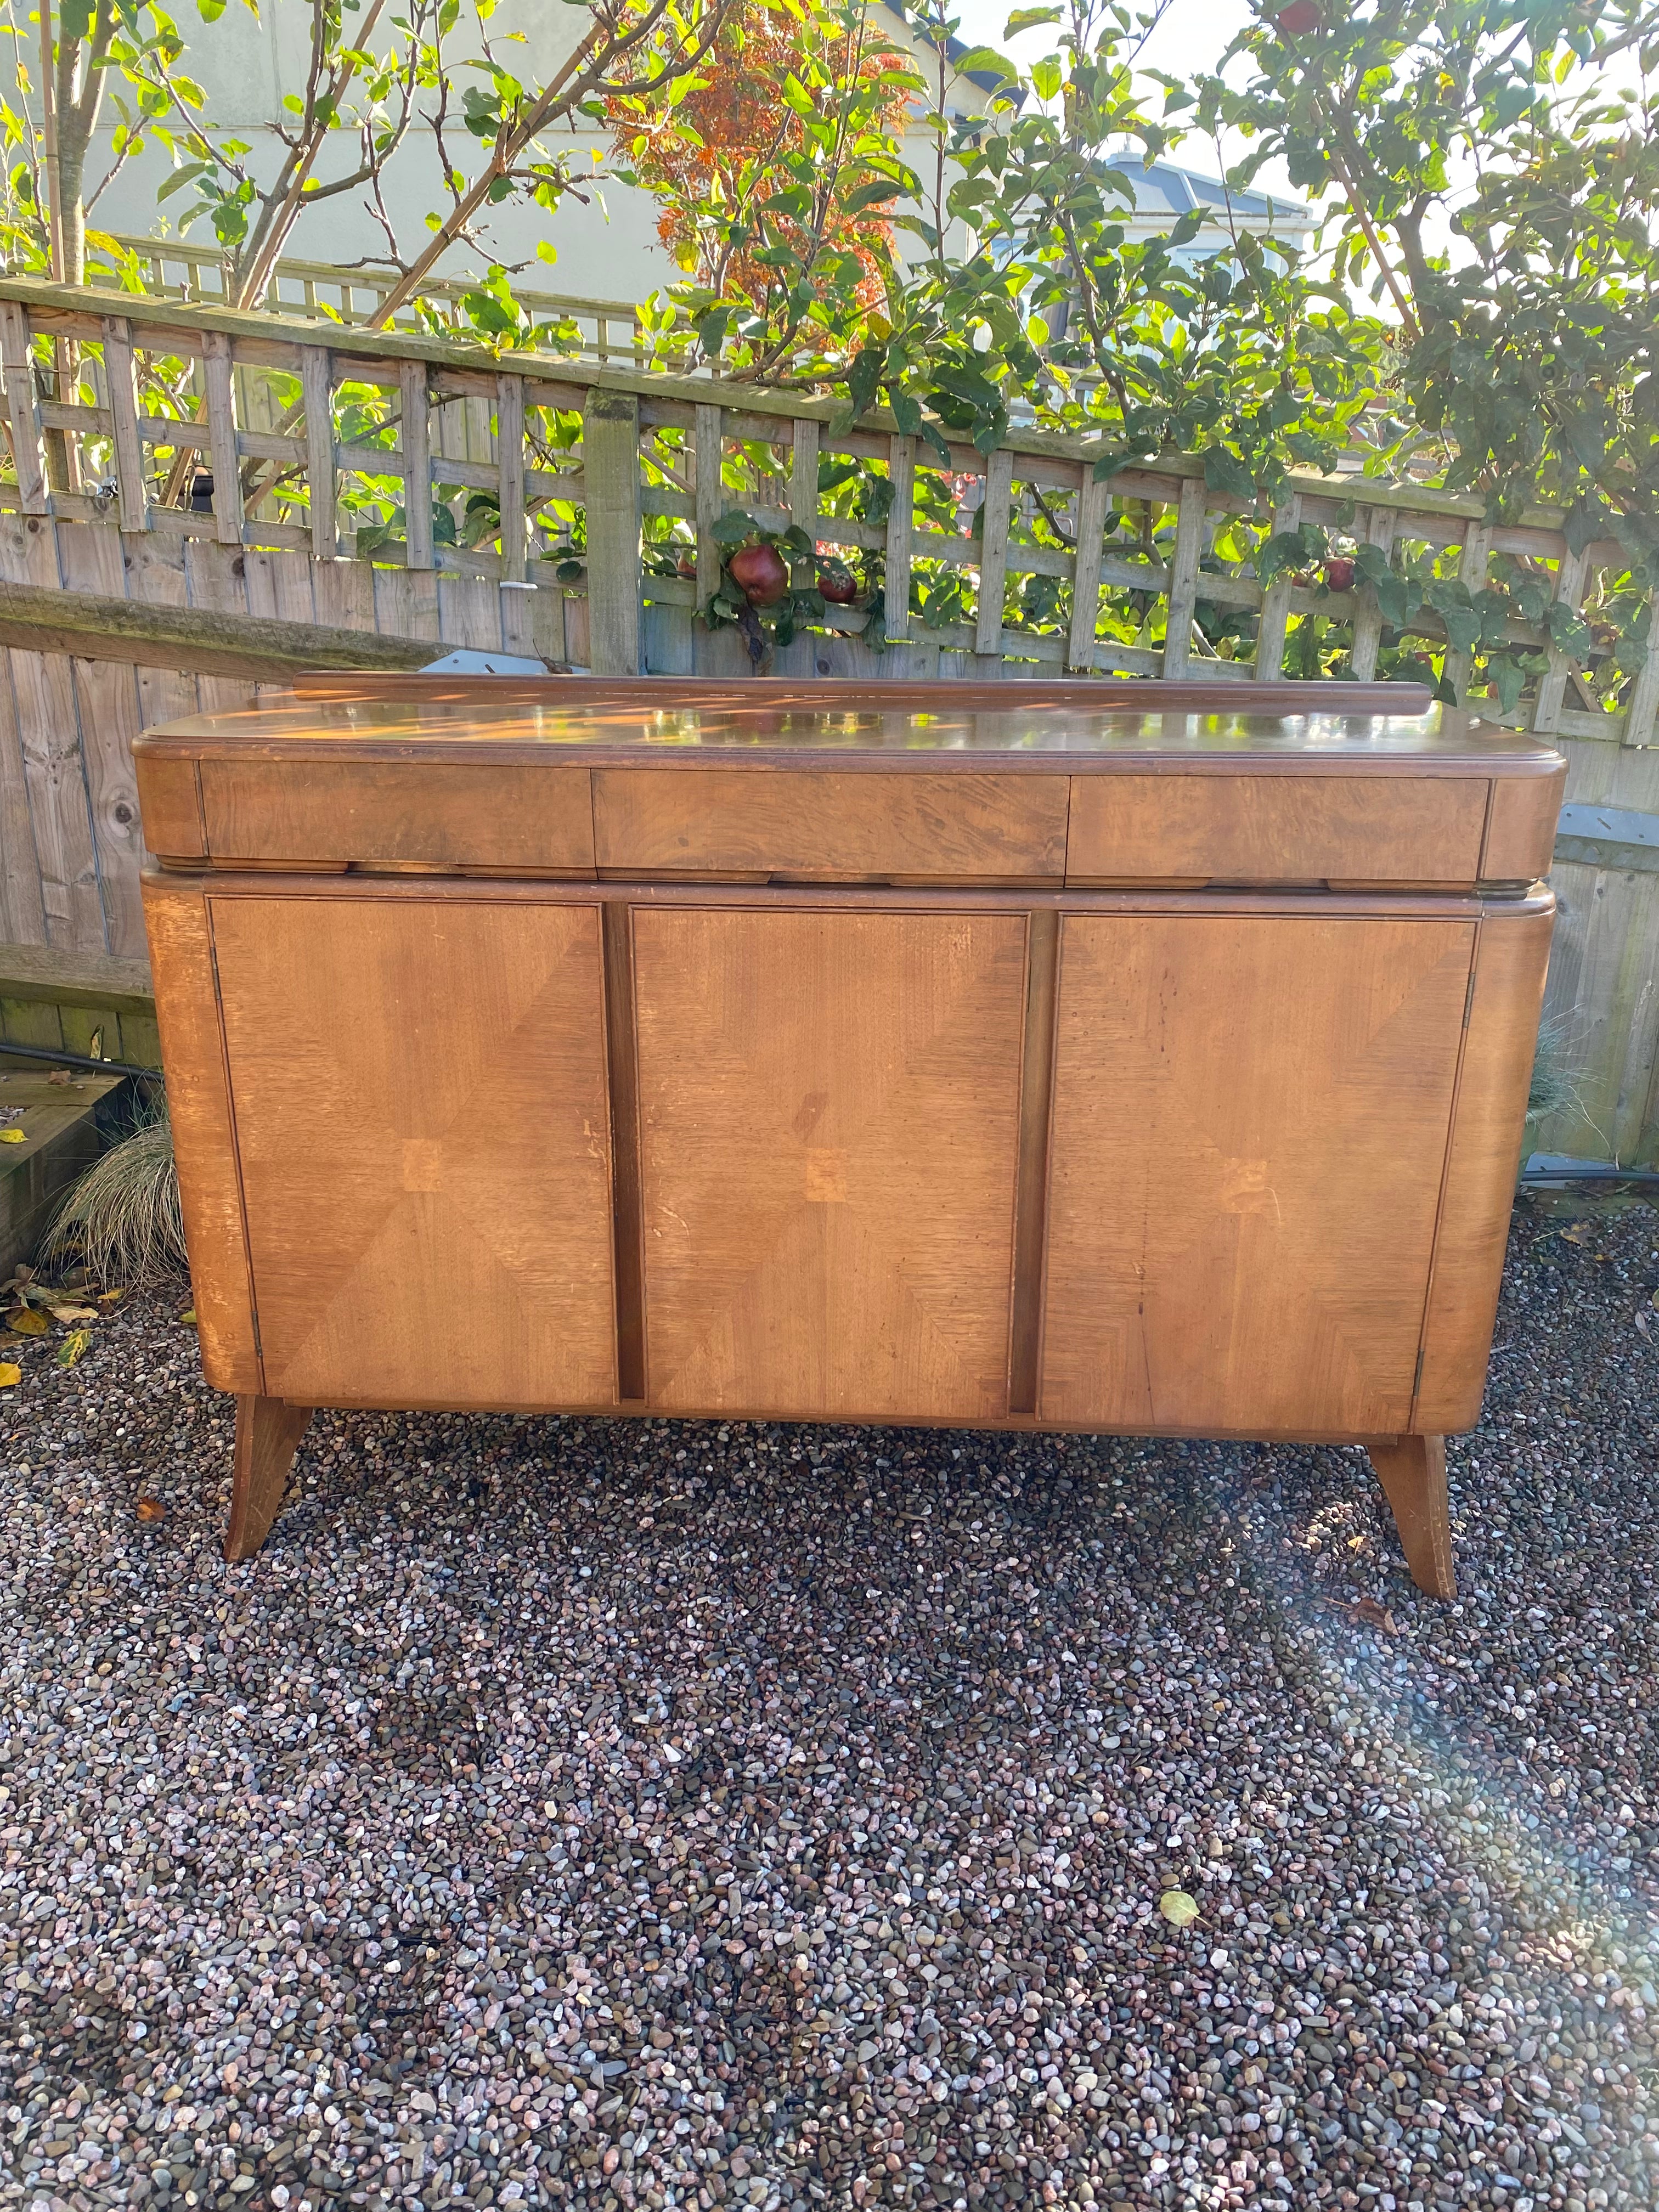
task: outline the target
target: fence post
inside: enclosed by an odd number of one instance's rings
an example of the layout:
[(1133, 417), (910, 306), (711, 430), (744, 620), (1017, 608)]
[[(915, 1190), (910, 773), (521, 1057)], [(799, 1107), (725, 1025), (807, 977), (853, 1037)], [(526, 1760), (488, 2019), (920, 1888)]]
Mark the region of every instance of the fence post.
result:
[[(1363, 584), (1363, 599), (1355, 610), (1351, 661), (1353, 679), (1370, 681), (1375, 676), (1383, 625), (1381, 609), (1374, 585)], [(1386, 557), (1391, 553), (1397, 522), (1393, 509), (1377, 505), (1370, 510), (1365, 543), (1380, 550)]]
[(987, 458), (981, 516), (980, 575), (976, 615), (975, 651), (981, 655), (1000, 655), (1008, 538), (1010, 533), (1013, 456), (1010, 449), (999, 446)]
[[(583, 464), (587, 538), (587, 587), (591, 669), (600, 675), (635, 675), (641, 672), (641, 503), (638, 401), (633, 395), (594, 387), (589, 390), (584, 411)], [(699, 485), (704, 475), (699, 456)]]
[(817, 582), (816, 541), (818, 516), (818, 477), (820, 430), (817, 419), (803, 417), (794, 420), (792, 434), (790, 503), (791, 522), (814, 541), (813, 550), (795, 564), (794, 580), (799, 587), (811, 588)]
[(1161, 672), (1167, 678), (1185, 674), (1191, 658), (1191, 629), (1195, 609), (1199, 569), (1202, 550), (1206, 485), (1200, 476), (1182, 480), (1177, 507), (1177, 529), (1168, 592), (1165, 644)]
[(521, 377), (504, 373), (497, 376), (495, 453), (499, 479), (500, 538), (502, 581), (524, 582), (526, 571), (525, 428), (524, 386)]
[(213, 475), (216, 535), (219, 542), (240, 545), (242, 539), (242, 497), (234, 410), (233, 368), (230, 340), (222, 333), (210, 331), (204, 336), (204, 369), (207, 398), (210, 459)]
[(4, 377), (21, 508), (27, 515), (49, 513), (45, 457), (27, 313), (21, 303), (0, 301), (0, 358), (3, 358)]
[(331, 360), (327, 347), (306, 345), (300, 349), (302, 395), (307, 434), (312, 554), (319, 559), (333, 559), (338, 551), (335, 444), (331, 394)]
[[(1472, 593), (1485, 586), (1491, 550), (1491, 532), (1485, 525), (1471, 522), (1466, 531), (1459, 568), (1459, 580)], [(1453, 649), (1449, 644), (1443, 662), (1443, 686), (1452, 690), (1460, 707), (1467, 705), (1467, 689), (1473, 668), (1474, 651)]]
[(1067, 651), (1067, 668), (1093, 673), (1105, 526), (1113, 495), (1109, 478), (1097, 481), (1091, 461), (1084, 460), (1074, 526), (1075, 548), (1072, 608)]
[(721, 568), (720, 552), (713, 532), (724, 510), (722, 473), (723, 413), (720, 407), (699, 404), (695, 410), (694, 438), (696, 528), (696, 591), (698, 613), (705, 611), (720, 586)]
[(127, 532), (142, 532), (149, 526), (149, 494), (138, 420), (135, 359), (131, 324), (126, 318), (112, 316), (102, 319), (105, 380), (112, 416), (113, 452), (121, 527)]
[(1659, 732), (1656, 726), (1659, 720), (1659, 600), (1655, 601), (1645, 656), (1631, 693), (1621, 740), (1626, 747), (1646, 747), (1654, 744)]
[[(1275, 680), (1281, 675), (1292, 582), (1290, 572), (1280, 571), (1265, 588), (1261, 605), (1253, 674), (1256, 681)], [(1301, 525), (1302, 499), (1294, 493), (1274, 507), (1272, 524), (1273, 535), (1294, 531)]]
[(884, 599), (886, 639), (890, 644), (909, 641), (908, 599), (913, 555), (915, 483), (915, 440), (896, 434), (890, 439), (889, 465), (892, 494), (888, 520), (884, 573)]
[[(1534, 733), (1552, 734), (1558, 731), (1570, 669), (1570, 656), (1553, 643), (1548, 647), (1548, 668), (1538, 686), (1531, 726)], [(1588, 570), (1588, 548), (1575, 555), (1565, 544), (1558, 568), (1553, 604), (1565, 605), (1576, 614), (1582, 599)]]
[(405, 567), (429, 571), (434, 566), (432, 473), (430, 451), (428, 372), (425, 361), (411, 361), (400, 365), (401, 421), (400, 442), (404, 473)]

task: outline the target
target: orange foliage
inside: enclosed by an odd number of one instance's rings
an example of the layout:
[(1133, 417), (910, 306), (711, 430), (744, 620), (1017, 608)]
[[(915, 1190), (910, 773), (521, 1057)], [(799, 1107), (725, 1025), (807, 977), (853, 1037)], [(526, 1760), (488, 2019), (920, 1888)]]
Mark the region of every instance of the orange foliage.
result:
[[(878, 307), (884, 296), (880, 268), (891, 246), (892, 223), (880, 204), (850, 213), (834, 200), (804, 220), (772, 208), (752, 224), (749, 246), (728, 246), (723, 223), (741, 201), (750, 212), (796, 182), (785, 162), (806, 150), (806, 129), (782, 95), (790, 74), (811, 88), (825, 119), (835, 111), (836, 82), (872, 81), (895, 58), (895, 50), (866, 27), (853, 35), (836, 27), (817, 38), (792, 15), (764, 7), (732, 11), (699, 73), (705, 80), (673, 106), (647, 118), (625, 98), (606, 104), (615, 152), (661, 203), (657, 232), (678, 264), (699, 283), (760, 303), (779, 276), (752, 249), (770, 239), (809, 258), (813, 246), (854, 258), (865, 271), (852, 294), (861, 308)], [(860, 118), (896, 145), (903, 132), (907, 100), (896, 84), (881, 94), (873, 116)]]

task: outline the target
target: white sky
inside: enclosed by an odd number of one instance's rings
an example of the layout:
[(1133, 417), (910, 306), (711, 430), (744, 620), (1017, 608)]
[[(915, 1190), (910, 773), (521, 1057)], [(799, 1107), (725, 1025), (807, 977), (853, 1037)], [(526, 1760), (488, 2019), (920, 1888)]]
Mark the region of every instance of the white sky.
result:
[[(1237, 30), (1250, 18), (1245, 0), (1175, 0), (1139, 52), (1137, 64), (1179, 76), (1213, 69)], [(988, 44), (1029, 65), (1055, 47), (1053, 30), (1039, 29), (1007, 42), (1002, 32), (1016, 0), (955, 0), (962, 38), (968, 42)], [(1194, 136), (1176, 155), (1183, 165), (1210, 175), (1219, 168), (1212, 143)], [(1282, 164), (1267, 164), (1256, 181), (1261, 189), (1296, 198)], [(1243, 157), (1247, 143), (1235, 135), (1223, 139), (1222, 157), (1229, 165)]]

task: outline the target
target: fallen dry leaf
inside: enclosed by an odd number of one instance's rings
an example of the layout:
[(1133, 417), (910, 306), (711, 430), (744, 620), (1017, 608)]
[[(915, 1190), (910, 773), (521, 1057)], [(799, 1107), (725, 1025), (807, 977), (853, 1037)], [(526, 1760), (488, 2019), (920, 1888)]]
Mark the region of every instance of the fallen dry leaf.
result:
[(57, 1357), (57, 1363), (60, 1367), (68, 1368), (74, 1366), (87, 1351), (92, 1341), (91, 1333), (84, 1328), (74, 1328), (66, 1335), (59, 1347)]
[(98, 1294), (98, 1302), (101, 1304), (108, 1305), (115, 1303), (125, 1295), (125, 1290), (124, 1286), (104, 1291)]
[(55, 1320), (67, 1326), (84, 1321), (94, 1320), (99, 1317), (95, 1309), (83, 1306), (68, 1305), (51, 1305), (48, 1310)]
[(195, 1326), (197, 1322), (197, 1316), (195, 1310), (192, 1307), (180, 1315), (179, 1319), (182, 1324)]
[(1361, 1596), (1355, 1608), (1356, 1617), (1362, 1625), (1380, 1628), (1390, 1634), (1398, 1633), (1397, 1625), (1390, 1610), (1370, 1595)]
[(140, 1521), (151, 1523), (159, 1522), (164, 1517), (166, 1509), (161, 1500), (150, 1497), (143, 1497), (137, 1499), (135, 1510), (137, 1516)]
[(0, 1389), (13, 1387), (21, 1381), (22, 1370), (15, 1363), (0, 1362)]
[(22, 1144), (27, 1141), (26, 1132), (20, 1127), (9, 1127), (0, 1128), (0, 1142), (9, 1144)]
[(7, 1316), (9, 1325), (15, 1333), (25, 1335), (46, 1335), (50, 1334), (49, 1323), (43, 1315), (25, 1305), (15, 1310)]
[(1195, 1899), (1184, 1890), (1172, 1889), (1163, 1893), (1158, 1901), (1158, 1910), (1166, 1921), (1179, 1929), (1190, 1925), (1200, 1917), (1200, 1908)]

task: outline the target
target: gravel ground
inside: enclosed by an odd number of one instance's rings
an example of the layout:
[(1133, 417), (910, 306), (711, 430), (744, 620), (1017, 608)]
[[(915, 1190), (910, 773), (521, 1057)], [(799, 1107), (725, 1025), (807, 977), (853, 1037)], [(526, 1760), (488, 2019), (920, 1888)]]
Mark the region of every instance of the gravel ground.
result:
[[(1659, 1215), (1642, 1207), (1587, 1222), (1523, 1210), (1516, 1226), (1486, 1424), (1451, 1454), (1461, 1601), (1441, 1607), (1412, 1591), (1364, 1461), (1347, 1451), (664, 1423), (320, 1416), (301, 1454), (298, 1492), (258, 1561), (228, 1570), (216, 1555), (231, 1443), (228, 1405), (200, 1388), (181, 1295), (117, 1310), (70, 1370), (36, 1339), (0, 1409), (5, 1638), (0, 1652), (0, 2190), (19, 2207), (814, 2204), (1627, 2208), (1656, 2201), (1659, 1840), (1651, 1592), (1659, 1576)], [(1201, 1917), (1177, 1929), (1158, 1901), (1178, 1887)]]

